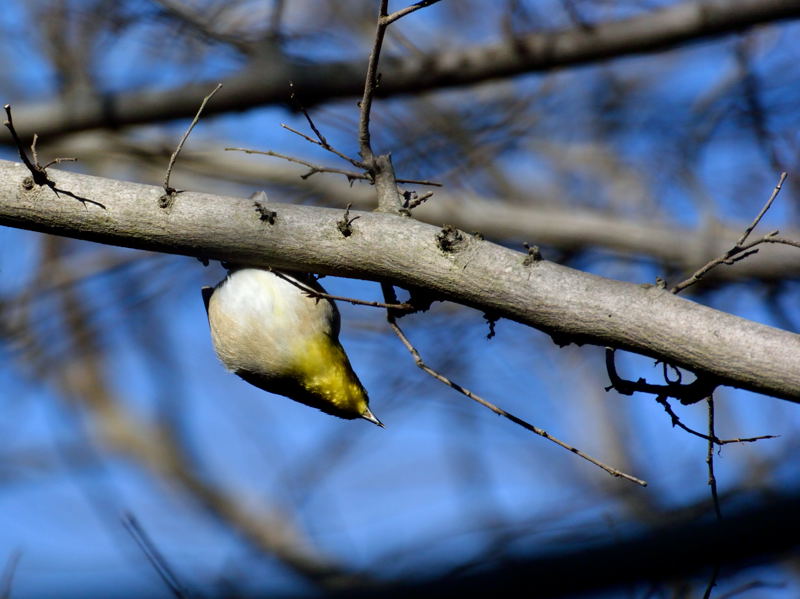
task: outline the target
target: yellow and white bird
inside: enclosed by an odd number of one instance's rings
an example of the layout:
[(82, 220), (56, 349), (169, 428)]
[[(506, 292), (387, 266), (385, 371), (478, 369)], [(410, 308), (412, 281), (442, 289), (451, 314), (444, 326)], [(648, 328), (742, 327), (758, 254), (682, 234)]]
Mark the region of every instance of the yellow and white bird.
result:
[(244, 268), (233, 271), (214, 288), (204, 287), (203, 293), (215, 351), (225, 367), (246, 381), (266, 391), (282, 395), (335, 416), (346, 419), (362, 418), (384, 427), (369, 409), (367, 393), (354, 371), (339, 341), (340, 314), (332, 300), (311, 296), (300, 288), (304, 286), (318, 292), (326, 292), (311, 275), (270, 271), (256, 268)]

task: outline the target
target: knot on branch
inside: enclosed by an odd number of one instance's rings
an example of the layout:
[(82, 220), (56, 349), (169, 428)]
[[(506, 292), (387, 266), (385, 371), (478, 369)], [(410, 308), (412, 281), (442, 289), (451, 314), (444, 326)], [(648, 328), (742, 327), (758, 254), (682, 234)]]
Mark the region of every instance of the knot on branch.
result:
[(175, 189), (171, 187), (165, 187), (165, 193), (160, 196), (158, 201), (160, 209), (168, 210), (173, 206), (175, 199), (180, 191)]
[(264, 205), (260, 202), (256, 201), (253, 205), (256, 211), (259, 215), (260, 221), (265, 222), (270, 225), (274, 225), (277, 215), (275, 211), (269, 209)]
[(527, 251), (527, 255), (523, 261), (523, 266), (530, 266), (537, 262), (541, 261), (543, 259), (538, 245), (531, 246), (527, 243), (523, 243), (523, 245)]
[(454, 225), (445, 225), (436, 236), (436, 243), (440, 250), (446, 253), (457, 251), (459, 246), (465, 242), (465, 238), (459, 230)]

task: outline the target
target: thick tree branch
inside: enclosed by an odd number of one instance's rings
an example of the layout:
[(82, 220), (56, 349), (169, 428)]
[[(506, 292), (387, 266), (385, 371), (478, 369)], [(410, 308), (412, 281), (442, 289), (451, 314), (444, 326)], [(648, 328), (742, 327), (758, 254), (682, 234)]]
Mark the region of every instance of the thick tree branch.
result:
[(733, 316), (677, 297), (658, 287), (613, 281), (541, 260), (527, 266), (522, 254), (462, 233), (443, 246), (439, 229), (402, 216), (382, 213), (361, 213), (347, 238), (336, 228), (342, 211), (303, 206), (269, 204), (276, 214), (274, 223), (266, 228), (248, 199), (184, 192), (169, 210), (157, 210), (161, 188), (51, 170), (59, 188), (68, 190), (77, 197), (102, 202), (104, 207), (61, 200), (47, 186), (26, 190), (22, 183), (28, 172), (22, 164), (0, 161), (0, 224), (117, 245), (250, 264), (377, 280), (426, 290), (431, 294), (538, 328), (552, 335), (558, 343), (588, 343), (631, 350), (719, 379), (720, 383), (800, 402), (800, 336)]
[[(734, 33), (760, 24), (800, 17), (800, 0), (688, 0), (673, 6), (629, 19), (558, 31), (517, 36), (497, 43), (398, 59), (385, 58), (381, 67), (381, 84), (375, 93), (380, 96), (393, 96), (449, 87), (469, 85), (488, 80), (572, 65), (586, 64), (621, 56), (659, 51), (684, 43)], [(169, 90), (151, 90), (82, 98), (77, 102), (51, 102), (14, 108), (19, 134), (29, 138), (35, 131), (45, 137), (99, 127), (115, 127), (192, 117), (196, 110), (195, 98), (203, 97), (216, 82), (202, 81)], [(344, 97), (356, 97), (364, 91), (364, 61), (314, 63), (285, 56), (271, 55), (268, 66), (256, 59), (248, 68), (223, 81), (224, 87), (206, 113), (210, 115), (242, 110), (262, 105), (288, 103), (291, 92), (289, 81), (298, 100), (306, 107)]]

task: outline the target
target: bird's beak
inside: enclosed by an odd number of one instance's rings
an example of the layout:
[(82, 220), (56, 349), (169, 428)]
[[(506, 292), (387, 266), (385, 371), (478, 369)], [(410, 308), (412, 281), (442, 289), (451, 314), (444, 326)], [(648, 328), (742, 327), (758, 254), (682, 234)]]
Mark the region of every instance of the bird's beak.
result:
[(386, 428), (384, 425), (367, 407), (363, 413), (362, 413), (361, 417), (373, 423), (382, 428)]

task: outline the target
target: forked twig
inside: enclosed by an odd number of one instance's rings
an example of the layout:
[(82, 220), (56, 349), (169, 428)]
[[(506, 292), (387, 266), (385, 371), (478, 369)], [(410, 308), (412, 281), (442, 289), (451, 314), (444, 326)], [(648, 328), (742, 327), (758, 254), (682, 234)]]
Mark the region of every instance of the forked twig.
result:
[(321, 131), (316, 125), (308, 112), (298, 99), (294, 91), (294, 83), (289, 83), (292, 90), (290, 98), (297, 109), (301, 111), (310, 127), (316, 136), (315, 139), (283, 123), (280, 126), (314, 144), (319, 146), (351, 164), (359, 169), (365, 169), (366, 167), (363, 163), (348, 156), (331, 145)]
[(14, 126), (10, 104), (5, 104), (4, 107), (7, 117), (4, 124), (8, 129), (17, 148), (20, 158), (31, 174), (33, 183), (40, 186), (46, 185), (58, 193), (55, 187), (56, 184), (47, 176), (46, 169), (54, 164), (59, 164), (62, 162), (72, 162), (77, 161), (77, 158), (57, 158), (44, 165), (39, 164), (36, 146), (38, 139), (38, 134), (34, 134), (31, 145), (32, 161), (28, 156)]
[(763, 435), (754, 437), (727, 439), (721, 439), (715, 436), (710, 436), (695, 430), (683, 423), (674, 411), (669, 403), (666, 395), (658, 395), (656, 400), (664, 409), (670, 417), (673, 425), (678, 427), (691, 434), (719, 446), (736, 443), (753, 443), (761, 440), (777, 438), (777, 435)]
[(333, 147), (321, 133), (305, 110), (303, 108), (303, 112), (312, 129), (318, 137), (316, 139), (291, 127), (285, 123), (281, 123), (281, 127), (311, 143), (317, 145), (350, 163), (357, 168), (363, 168), (363, 164), (359, 161), (355, 160)]
[(758, 252), (757, 246), (766, 243), (776, 243), (800, 247), (800, 242), (777, 237), (778, 231), (773, 231), (753, 241), (746, 243), (747, 239), (769, 209), (777, 197), (787, 177), (787, 173), (783, 171), (769, 198), (758, 214), (736, 242), (734, 246), (721, 255), (709, 261), (688, 278), (675, 285), (670, 291), (674, 294), (678, 293), (697, 282), (711, 270), (722, 264), (730, 265), (749, 256)]

